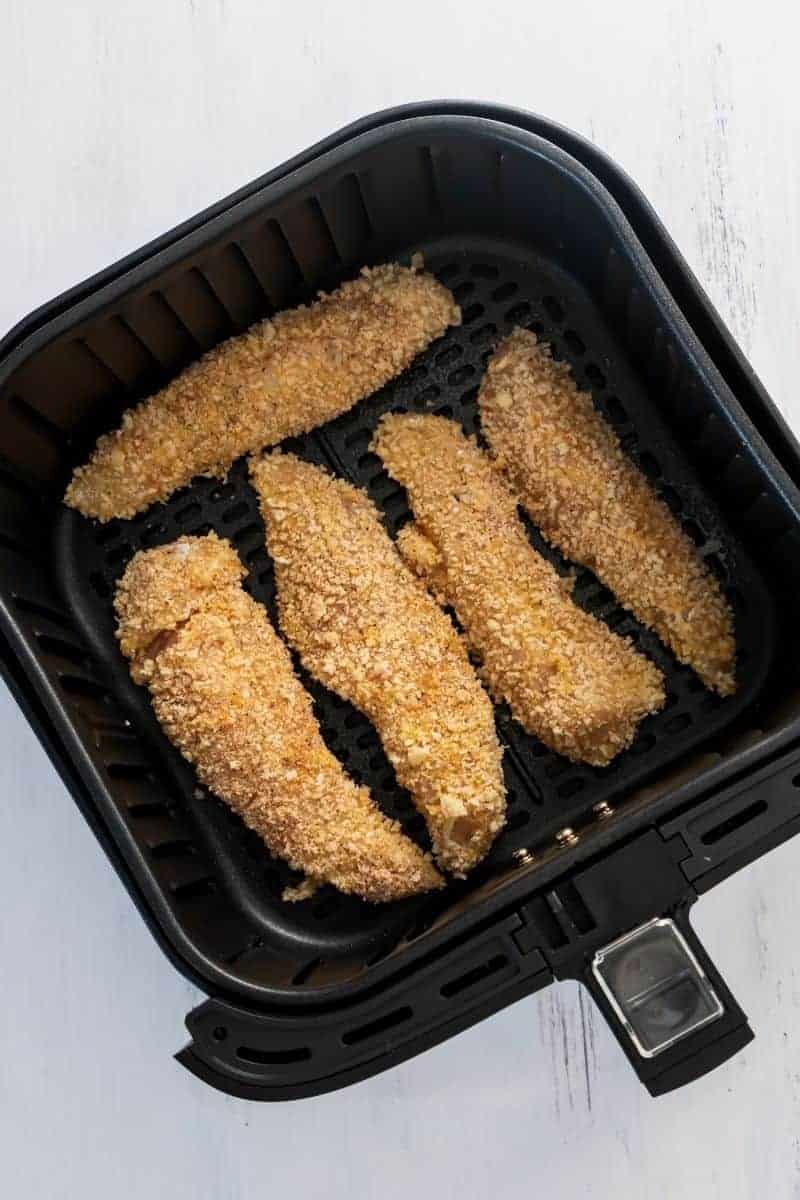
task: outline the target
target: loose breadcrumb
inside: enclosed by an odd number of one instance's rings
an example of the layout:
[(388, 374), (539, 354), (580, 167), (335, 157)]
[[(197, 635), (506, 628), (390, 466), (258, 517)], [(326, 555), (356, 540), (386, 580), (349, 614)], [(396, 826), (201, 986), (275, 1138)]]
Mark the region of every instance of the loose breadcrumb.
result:
[(416, 521), (402, 529), (398, 539), (399, 551), (439, 599), (455, 610), (471, 648), (481, 658), (481, 672), (495, 698), (507, 701), (516, 719), (547, 745), (570, 758), (604, 766), (632, 741), (639, 720), (660, 707), (665, 697), (661, 677), (655, 666), (599, 621), (576, 606), (570, 596), (571, 586), (530, 545), (512, 494), (488, 458), (455, 422), (437, 416), (389, 415), (382, 420), (372, 446), (394, 478), (406, 488)]
[(403, 564), (370, 501), (363, 492), (290, 455), (273, 453), (251, 463), (251, 477), (261, 499), (270, 552), (275, 563), (280, 624), (308, 670), (329, 688), (349, 700), (373, 722), (401, 785), (407, 788), (427, 822), (437, 860), (442, 867), (461, 876), (485, 855), (505, 819), (505, 796), (501, 760), (491, 704), (470, 665), (465, 648), (452, 625)]
[(569, 558), (591, 569), (644, 624), (655, 631), (680, 660), (690, 665), (706, 685), (724, 696), (735, 692), (735, 648), (733, 615), (720, 587), (675, 518), (621, 448), (614, 432), (593, 406), (591, 396), (578, 389), (566, 364), (554, 361), (547, 347), (528, 331), (517, 330), (501, 344), (490, 361), (478, 396), (483, 430), (496, 459), (543, 535)]
[(223, 475), (238, 456), (305, 432), (342, 413), (392, 379), (450, 325), (460, 323), (460, 311), (450, 292), (431, 275), (419, 271), (417, 258), (412, 269), (390, 264), (363, 270), (360, 277), (310, 305), (281, 313), (212, 349), (159, 392), (124, 414), (120, 429), (101, 437), (89, 463), (76, 469), (64, 503), (102, 521), (131, 517), (201, 475)]
[(138, 553), (127, 567), (115, 596), (119, 640), (135, 681), (148, 685), (156, 714), (168, 737), (195, 768), (200, 781), (225, 801), (263, 838), (270, 850), (308, 877), (289, 899), (300, 899), (309, 894), (310, 881), (324, 881), (371, 901), (394, 900), (441, 886), (442, 881), (430, 860), (374, 804), (367, 789), (354, 785), (322, 740), (309, 697), (294, 673), (289, 654), (272, 627), (265, 612), (239, 585), (245, 571), (231, 546), (211, 533), (204, 537), (182, 537), (170, 545)]

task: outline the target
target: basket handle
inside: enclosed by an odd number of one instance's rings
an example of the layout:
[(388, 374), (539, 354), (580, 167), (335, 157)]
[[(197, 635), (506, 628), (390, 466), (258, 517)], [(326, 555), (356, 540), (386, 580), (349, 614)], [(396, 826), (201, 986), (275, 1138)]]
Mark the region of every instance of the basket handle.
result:
[(689, 904), (683, 904), (669, 916), (650, 920), (595, 953), (587, 965), (582, 981), (599, 1007), (642, 1083), (653, 1096), (659, 1096), (696, 1080), (738, 1053), (754, 1036), (747, 1019), (689, 923)]

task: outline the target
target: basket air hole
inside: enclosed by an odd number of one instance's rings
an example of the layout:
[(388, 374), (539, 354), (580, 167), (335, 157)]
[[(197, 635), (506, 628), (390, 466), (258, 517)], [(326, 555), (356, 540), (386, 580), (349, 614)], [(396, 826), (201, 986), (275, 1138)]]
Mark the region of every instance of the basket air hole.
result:
[(727, 571), (725, 566), (717, 555), (711, 554), (704, 557), (704, 562), (718, 580), (724, 583), (727, 579)]
[(318, 957), (312, 959), (307, 962), (296, 972), (291, 981), (292, 985), (299, 986), (305, 984), (315, 969), (322, 964), (322, 959)]
[(213, 894), (217, 891), (217, 885), (215, 880), (210, 878), (204, 878), (175, 885), (171, 888), (172, 894), (178, 899), (195, 899), (209, 896)]
[[(418, 365), (407, 370), (400, 378), (398, 386), (404, 390), (426, 378), (428, 373), (427, 368), (423, 365)], [(401, 413), (404, 411), (402, 407), (396, 407), (390, 411)]]
[(512, 297), (518, 290), (518, 286), (515, 282), (509, 281), (496, 288), (492, 293), (492, 299), (497, 302), (502, 302)]
[(228, 500), (237, 494), (233, 484), (224, 484), (220, 487), (215, 487), (209, 495), (209, 499), (212, 500), (213, 504), (218, 504), (220, 500)]
[(156, 801), (149, 801), (132, 804), (126, 808), (129, 815), (137, 819), (168, 815), (168, 811), (164, 805)]
[(55, 655), (75, 665), (83, 667), (87, 665), (88, 657), (80, 648), (59, 638), (40, 634), (37, 638), (37, 642), (41, 649), (46, 653)]
[(488, 279), (492, 279), (496, 278), (499, 272), (497, 267), (487, 264), (482, 264), (478, 263), (473, 265), (470, 269), (470, 274), (477, 278)]
[(484, 308), (482, 304), (476, 302), (471, 305), (462, 311), (462, 325), (468, 325), (484, 314)]
[(453, 289), (453, 295), (458, 303), (472, 294), (475, 290), (475, 283), (468, 281), (466, 281)]
[(677, 734), (683, 731), (691, 725), (692, 721), (690, 714), (682, 713), (670, 718), (664, 725), (665, 730), (671, 735)]
[(94, 535), (94, 540), (96, 544), (101, 546), (113, 540), (120, 534), (121, 530), (119, 523), (115, 521), (111, 521), (97, 529)]
[[(164, 523), (156, 523), (145, 528), (141, 535), (141, 541), (144, 546), (153, 546), (162, 539), (166, 532), (166, 527)], [(124, 556), (127, 557), (131, 551), (131, 547), (123, 546), (122, 548)], [(107, 558), (107, 562), (111, 562), (110, 554)]]
[(480, 328), (470, 335), (469, 340), (472, 345), (482, 345), (492, 340), (497, 333), (497, 329), (496, 325), (492, 323), (488, 323)]
[[(728, 597), (729, 601), (740, 613), (744, 614), (747, 610), (747, 602), (744, 594), (739, 588), (730, 587), (728, 590)], [(740, 650), (737, 654), (738, 659), (743, 662), (746, 657), (746, 652)]]
[(585, 366), (584, 371), (585, 376), (592, 386), (599, 389), (605, 388), (606, 382), (606, 377), (597, 365), (593, 363), (590, 363)]
[(660, 497), (673, 513), (677, 513), (681, 511), (682, 505), (680, 497), (676, 491), (671, 487), (665, 485), (660, 488), (659, 493)]
[(449, 346), (438, 355), (435, 360), (436, 367), (443, 367), (448, 366), (458, 360), (461, 356), (463, 352), (462, 348), (458, 344), (454, 344)]
[(605, 406), (608, 419), (614, 424), (620, 425), (627, 422), (627, 414), (619, 398), (615, 396), (611, 396), (606, 399)]
[(636, 739), (630, 749), (630, 753), (636, 755), (640, 755), (648, 752), (653, 749), (656, 743), (656, 737), (652, 734), (640, 734)]
[(385, 508), (395, 508), (399, 505), (405, 508), (405, 491), (401, 488), (397, 488), (390, 492), (383, 497), (382, 503)]
[(667, 691), (665, 698), (662, 711), (672, 708), (678, 701), (678, 697), (673, 693)]
[(232, 540), (237, 546), (250, 539), (254, 536), (260, 536), (261, 531), (259, 527), (256, 523), (250, 523), (242, 529), (233, 534)]
[(202, 513), (202, 508), (199, 503), (193, 501), (183, 507), (174, 514), (174, 519), (177, 524), (186, 524)]
[(573, 329), (569, 329), (564, 332), (564, 342), (568, 349), (575, 355), (581, 355), (585, 352), (586, 348), (585, 344), (578, 334)]
[(228, 1033), (227, 1028), (223, 1026), (216, 1026), (212, 1031), (212, 1037), (214, 1041), (221, 1042), (227, 1039)]
[(521, 324), (531, 314), (531, 305), (527, 302), (520, 302), (507, 311), (505, 315), (505, 321), (515, 324)]
[[(108, 552), (105, 559), (107, 566), (114, 567), (128, 559), (131, 554), (131, 547), (124, 543)], [(147, 541), (146, 535), (147, 531), (142, 536), (143, 543)]]
[(69, 675), (59, 675), (59, 681), (63, 689), (71, 694), (92, 698), (104, 703), (108, 703), (110, 699), (108, 691), (99, 683), (85, 678)]
[(452, 406), (448, 404), (438, 406), (434, 411), (436, 415), (445, 417), (452, 418), (454, 414), (454, 410)]
[(627, 613), (621, 609), (617, 609), (606, 617), (606, 624), (613, 630), (617, 630), (627, 621), (628, 617)]
[(382, 469), (382, 463), (380, 458), (372, 452), (367, 452), (359, 457), (357, 464), (359, 470), (366, 470), (378, 467)]
[(414, 397), (414, 404), (420, 407), (426, 407), (431, 405), (441, 394), (441, 389), (435, 385), (430, 385)]
[[(361, 749), (367, 749), (380, 743), (376, 732), (372, 728), (359, 736), (356, 740), (356, 745)], [(347, 728), (352, 728), (352, 725), (348, 725)]]
[(639, 454), (638, 464), (641, 471), (649, 478), (653, 479), (661, 476), (661, 469), (659, 463), (651, 453), (645, 451)]
[(346, 435), (344, 441), (345, 447), (349, 449), (355, 449), (360, 446), (368, 444), (372, 435), (370, 429), (360, 428)]
[(475, 368), (471, 365), (465, 364), (452, 372), (448, 377), (447, 381), (448, 385), (456, 387), (460, 386), (475, 374)]
[(61, 612), (50, 606), (17, 594), (12, 592), (12, 598), (15, 605), (19, 610), (32, 616), (36, 616), (67, 629), (72, 629), (72, 622)]
[(472, 987), (495, 974), (508, 965), (508, 958), (504, 955), (495, 955), (486, 962), (475, 967), (440, 987), (440, 993), (444, 998), (448, 999)]
[(307, 1047), (298, 1047), (279, 1050), (266, 1050), (242, 1045), (237, 1047), (236, 1054), (240, 1060), (260, 1065), (285, 1065), (305, 1061), (311, 1058), (311, 1050)]
[(348, 729), (353, 729), (358, 727), (364, 723), (365, 719), (361, 714), (353, 710), (344, 717), (344, 727)]
[(547, 314), (554, 322), (559, 323), (563, 321), (565, 315), (565, 311), (561, 304), (555, 297), (549, 295), (542, 298), (542, 304)]
[(222, 521), (226, 524), (237, 521), (247, 514), (249, 510), (247, 503), (241, 501), (222, 514)]
[(172, 859), (191, 855), (195, 854), (195, 849), (191, 842), (187, 839), (172, 839), (150, 847), (150, 852), (153, 858), (160, 860)]
[(506, 830), (513, 832), (522, 828), (530, 822), (531, 815), (526, 809), (518, 809), (509, 816), (506, 823)]
[(452, 278), (459, 273), (459, 264), (451, 262), (444, 265), (435, 272), (440, 281), (445, 281)]
[(686, 520), (682, 522), (683, 530), (693, 543), (698, 546), (702, 546), (705, 541), (705, 535), (701, 528), (693, 520)]
[(460, 397), (460, 402), (463, 406), (468, 407), (477, 401), (479, 387), (474, 387), (463, 393)]
[(544, 333), (544, 326), (542, 322), (537, 320), (532, 320), (526, 326), (527, 330), (533, 332), (537, 337), (541, 337)]
[(370, 1022), (342, 1034), (342, 1042), (346, 1045), (352, 1045), (360, 1043), (386, 1032), (411, 1018), (413, 1011), (410, 1006), (404, 1005)]
[[(766, 812), (769, 804), (764, 800), (758, 800), (742, 810), (713, 827), (700, 837), (703, 845), (712, 845)], [(798, 776), (793, 779), (793, 785), (798, 786)]]

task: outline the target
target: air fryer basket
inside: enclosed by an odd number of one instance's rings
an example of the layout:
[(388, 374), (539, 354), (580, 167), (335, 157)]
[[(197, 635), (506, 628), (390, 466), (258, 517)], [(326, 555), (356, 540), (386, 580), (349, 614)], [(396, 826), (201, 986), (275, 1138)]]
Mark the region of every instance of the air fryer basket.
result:
[[(195, 1043), (183, 1060), (215, 1084), (250, 1095), (298, 1095), (347, 1082), (404, 1056), (559, 974), (584, 975), (588, 954), (641, 921), (673, 911), (690, 939), (685, 913), (705, 874), (786, 826), (785, 795), (739, 803), (714, 792), (714, 820), (695, 815), (665, 838), (663, 820), (738, 771), (751, 770), (794, 722), (794, 640), (789, 599), (800, 563), (796, 491), (706, 356), (615, 202), (596, 177), (553, 143), (505, 122), (455, 115), (416, 115), (356, 134), (228, 204), (31, 324), (22, 338), (8, 337), (0, 369), (0, 609), (17, 687), (76, 769), (99, 822), (174, 960), (216, 998), (191, 1018)], [(59, 505), (68, 472), (120, 413), (204, 350), (270, 312), (308, 299), (368, 264), (418, 251), (460, 301), (465, 321), (423, 354), (402, 377), (340, 419), (293, 443), (292, 449), (367, 488), (394, 533), (407, 517), (406, 500), (367, 449), (376, 420), (388, 409), (441, 412), (475, 430), (477, 385), (494, 341), (517, 324), (537, 330), (572, 367), (723, 581), (736, 611), (739, 691), (727, 701), (713, 697), (584, 570), (575, 587), (578, 602), (638, 642), (666, 673), (668, 706), (643, 724), (633, 747), (604, 771), (575, 765), (549, 752), (498, 709), (509, 793), (509, 823), (487, 862), (468, 880), (433, 898), (374, 908), (325, 888), (310, 903), (285, 905), (279, 895), (292, 876), (220, 801), (204, 793), (157, 726), (145, 693), (132, 684), (113, 637), (112, 589), (134, 551), (211, 528), (233, 541), (249, 569), (247, 587), (272, 610), (273, 579), (257, 505), (240, 461), (225, 480), (201, 480), (134, 520), (98, 526)], [(330, 748), (412, 835), (425, 841), (422, 823), (396, 782), (372, 726), (354, 710), (306, 678)], [(631, 1059), (653, 1092), (672, 1086), (741, 1045), (750, 1032), (723, 983), (703, 960), (727, 1004), (723, 1022), (650, 1066)], [(565, 568), (530, 529), (536, 545)]]

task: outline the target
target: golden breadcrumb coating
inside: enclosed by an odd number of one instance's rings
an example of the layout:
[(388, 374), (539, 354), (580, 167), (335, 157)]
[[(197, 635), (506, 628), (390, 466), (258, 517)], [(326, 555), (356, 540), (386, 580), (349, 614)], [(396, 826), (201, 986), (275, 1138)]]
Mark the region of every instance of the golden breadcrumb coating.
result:
[(66, 504), (102, 521), (131, 517), (201, 475), (223, 475), (239, 456), (308, 431), (342, 413), (395, 377), (450, 325), (460, 323), (460, 311), (450, 292), (431, 275), (392, 263), (369, 269), (311, 305), (283, 312), (212, 349), (156, 394), (125, 413), (120, 429), (101, 437), (89, 463), (76, 469), (65, 496)]
[(735, 645), (732, 613), (719, 585), (674, 517), (622, 449), (613, 430), (595, 409), (590, 395), (578, 389), (566, 364), (554, 361), (548, 348), (531, 333), (518, 329), (498, 347), (489, 364), (478, 396), (483, 430), (492, 450), (523, 504), (546, 538), (571, 559), (589, 568), (643, 624), (653, 629), (678, 658), (692, 667), (705, 685), (726, 696), (735, 692)]
[(355, 786), (323, 742), (313, 713), (311, 699), (294, 673), (288, 651), (271, 626), (265, 611), (239, 585), (245, 571), (231, 546), (211, 533), (204, 537), (182, 537), (170, 545), (137, 553), (125, 571), (115, 597), (119, 640), (135, 682), (148, 685), (156, 714), (168, 737), (195, 768), (199, 779), (259, 833), (271, 851), (308, 876), (308, 883), (288, 892), (286, 899), (304, 899), (321, 880), (371, 901), (391, 901), (441, 886), (442, 880), (426, 855), (375, 806), (366, 788)]
[(454, 608), (471, 648), (481, 660), (481, 673), (495, 698), (505, 700), (522, 727), (565, 756), (602, 766), (632, 742), (639, 720), (660, 707), (665, 697), (661, 677), (654, 665), (598, 620), (581, 610), (570, 598), (571, 586), (531, 547), (512, 494), (488, 458), (455, 422), (437, 416), (387, 415), (380, 424), (372, 446), (394, 478), (406, 488), (416, 521), (401, 530), (397, 544), (403, 556), (441, 602)]
[(465, 648), (453, 626), (403, 564), (368, 497), (357, 488), (291, 456), (274, 453), (251, 463), (251, 477), (260, 497), (275, 569), (281, 627), (308, 670), (329, 688), (348, 699), (372, 721), (400, 781), (426, 819), (438, 863), (461, 876), (484, 856), (505, 820), (505, 796), (501, 759), (491, 703), (470, 666)]

